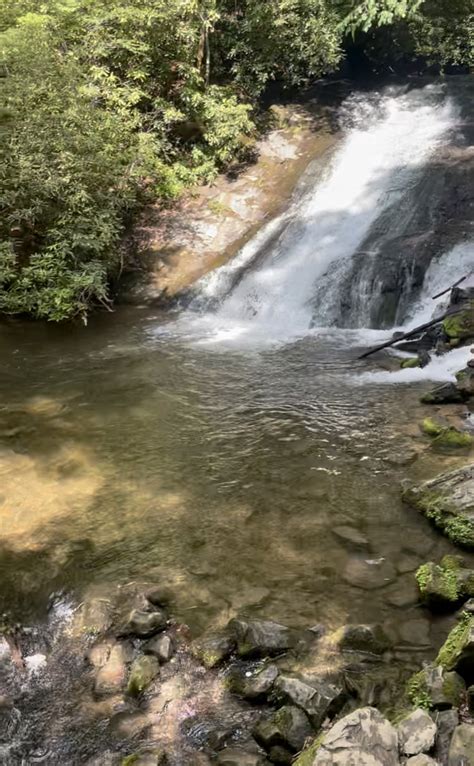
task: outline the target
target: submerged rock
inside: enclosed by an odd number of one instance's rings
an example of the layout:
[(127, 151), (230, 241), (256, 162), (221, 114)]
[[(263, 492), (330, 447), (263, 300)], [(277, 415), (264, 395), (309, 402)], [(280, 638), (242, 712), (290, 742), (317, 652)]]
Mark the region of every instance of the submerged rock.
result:
[(468, 548), (474, 548), (474, 463), (464, 467), (438, 476), (419, 485), (407, 488), (403, 494), (403, 499), (422, 513), (429, 519), (454, 542)]
[(399, 766), (397, 731), (377, 709), (370, 707), (365, 707), (347, 715), (335, 724), (323, 738), (321, 744), (317, 749), (314, 760), (310, 766), (367, 766)]
[(420, 402), (427, 404), (463, 403), (467, 397), (458, 387), (455, 383), (446, 383), (436, 387), (422, 396), (421, 395)]
[(377, 589), (384, 586), (396, 579), (396, 571), (392, 564), (384, 558), (370, 559), (363, 559), (353, 557), (347, 564), (343, 574), (343, 578), (349, 585), (368, 590)]
[(333, 527), (332, 531), (334, 535), (344, 543), (355, 548), (366, 548), (369, 546), (369, 542), (368, 538), (355, 528), (347, 525)]
[(147, 655), (141, 655), (134, 660), (131, 667), (127, 685), (127, 694), (131, 696), (137, 696), (143, 692), (159, 674), (159, 663), (155, 656)]
[(285, 652), (293, 646), (293, 638), (289, 628), (273, 621), (232, 619), (229, 623), (228, 629), (235, 637), (237, 644), (237, 652), (242, 657), (262, 657), (276, 655)]
[(371, 625), (347, 625), (337, 631), (335, 635), (339, 649), (343, 651), (354, 651), (368, 653), (377, 655), (383, 653), (390, 645), (390, 641), (381, 626), (377, 624)]
[(307, 739), (313, 735), (313, 729), (305, 713), (296, 706), (285, 705), (274, 713), (269, 719), (261, 720), (254, 729), (253, 734), (257, 742), (269, 752), (275, 747), (281, 747), (291, 754), (302, 749)]
[(151, 749), (138, 752), (124, 758), (121, 763), (121, 766), (168, 766), (169, 761), (166, 753), (163, 749), (160, 748), (156, 749)]
[(238, 748), (226, 748), (217, 754), (217, 761), (218, 766), (265, 766), (268, 762), (265, 757), (257, 753), (251, 752)]
[(436, 725), (432, 719), (425, 710), (418, 708), (403, 719), (399, 724), (397, 729), (400, 751), (405, 755), (415, 755), (430, 751), (434, 745), (436, 732)]
[(169, 661), (173, 655), (174, 649), (173, 643), (170, 637), (166, 635), (161, 635), (153, 638), (144, 645), (144, 652), (155, 656), (159, 662), (163, 664)]
[(119, 631), (121, 635), (135, 635), (141, 638), (149, 637), (166, 628), (167, 621), (167, 615), (161, 610), (157, 609), (153, 611), (146, 611), (139, 609), (133, 609), (130, 613), (123, 628)]

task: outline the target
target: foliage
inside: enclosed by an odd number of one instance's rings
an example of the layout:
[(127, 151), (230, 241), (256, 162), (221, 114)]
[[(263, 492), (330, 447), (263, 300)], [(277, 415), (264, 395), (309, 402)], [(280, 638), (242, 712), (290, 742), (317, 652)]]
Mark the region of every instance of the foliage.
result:
[(336, 69), (342, 57), (345, 36), (378, 26), (403, 24), (409, 50), (430, 62), (472, 65), (473, 19), (469, 0), (381, 0), (359, 0), (348, 5), (346, 0), (192, 0), (3, 0), (0, 9), (0, 82), (2, 101), (0, 112), (0, 313), (23, 313), (56, 321), (85, 315), (92, 304), (109, 304), (109, 282), (121, 269), (119, 242), (124, 227), (145, 200), (170, 201), (193, 184), (211, 181), (220, 168), (248, 151), (256, 131), (253, 118), (258, 97), (272, 80), (291, 88)]

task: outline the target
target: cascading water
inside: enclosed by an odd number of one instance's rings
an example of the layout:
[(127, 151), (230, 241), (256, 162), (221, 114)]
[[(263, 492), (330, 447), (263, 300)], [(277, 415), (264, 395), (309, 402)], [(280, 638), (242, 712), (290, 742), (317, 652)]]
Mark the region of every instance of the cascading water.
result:
[(323, 174), (310, 167), (307, 174), (306, 190), (298, 195), (286, 213), (268, 225), (228, 264), (200, 282), (198, 296), (180, 323), (181, 330), (209, 340), (282, 341), (304, 335), (313, 327), (380, 328), (401, 324), (406, 320), (422, 286), (425, 271), (444, 243), (427, 241), (434, 230), (433, 219), (446, 192), (446, 168), (439, 169), (440, 150), (450, 145), (459, 117), (459, 109), (443, 83), (415, 89), (391, 87), (381, 93), (351, 96), (340, 109), (340, 121), (345, 136)]

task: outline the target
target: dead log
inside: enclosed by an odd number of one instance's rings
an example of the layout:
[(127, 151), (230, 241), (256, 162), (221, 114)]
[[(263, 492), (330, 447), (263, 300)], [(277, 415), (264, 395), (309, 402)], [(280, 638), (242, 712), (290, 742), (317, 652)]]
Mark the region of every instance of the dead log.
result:
[(458, 280), (452, 285), (436, 295), (431, 298), (435, 300), (449, 292), (460, 284), (468, 278), (472, 273), (471, 271), (470, 273), (464, 276)]
[(456, 308), (451, 308), (438, 317), (418, 326), (403, 334), (365, 352), (357, 358), (363, 359), (379, 351), (392, 346), (397, 343), (405, 340), (441, 322), (448, 317), (459, 313), (463, 310), (458, 307)]

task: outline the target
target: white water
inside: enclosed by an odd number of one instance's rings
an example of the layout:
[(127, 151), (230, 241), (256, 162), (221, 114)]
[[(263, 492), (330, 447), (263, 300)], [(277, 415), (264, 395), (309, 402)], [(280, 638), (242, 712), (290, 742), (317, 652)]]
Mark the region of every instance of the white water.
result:
[[(262, 342), (284, 342), (307, 334), (310, 330), (314, 307), (311, 303), (318, 280), (332, 270), (343, 271), (378, 217), (399, 198), (430, 157), (444, 143), (456, 120), (457, 112), (451, 101), (443, 95), (442, 85), (409, 91), (389, 89), (381, 96), (358, 96), (349, 98), (341, 109), (346, 135), (326, 172), (303, 197), (293, 203), (285, 215), (272, 222), (246, 246), (234, 260), (200, 282), (201, 297), (219, 302), (218, 309), (200, 315), (189, 311), (180, 323), (180, 330), (206, 342), (228, 341), (253, 345)], [(244, 267), (252, 262), (266, 245), (270, 251), (256, 267), (246, 269), (234, 289), (229, 290)]]

